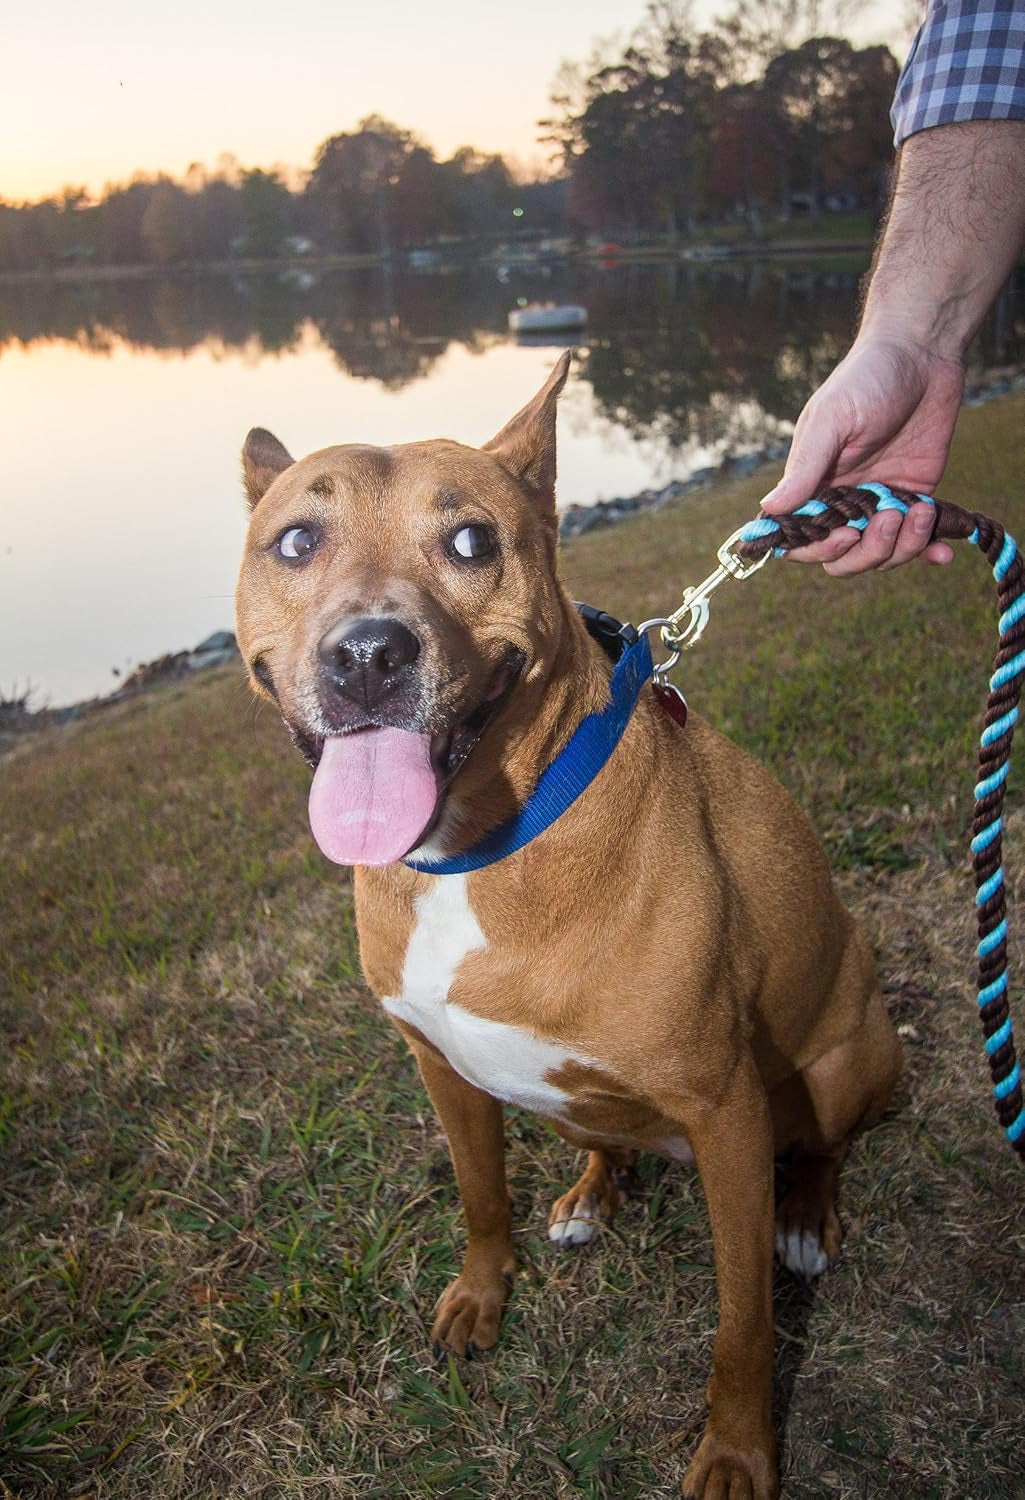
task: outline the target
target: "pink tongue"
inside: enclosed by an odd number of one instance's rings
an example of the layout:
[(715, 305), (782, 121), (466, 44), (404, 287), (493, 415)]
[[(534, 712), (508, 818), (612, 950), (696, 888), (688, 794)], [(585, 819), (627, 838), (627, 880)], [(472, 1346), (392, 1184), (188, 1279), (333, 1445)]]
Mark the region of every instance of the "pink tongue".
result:
[(430, 760), (430, 735), (380, 727), (328, 738), (314, 776), (309, 799), (309, 819), (316, 842), (327, 858), (338, 864), (386, 865), (397, 860), (414, 848), (434, 813), (438, 797), (437, 779)]

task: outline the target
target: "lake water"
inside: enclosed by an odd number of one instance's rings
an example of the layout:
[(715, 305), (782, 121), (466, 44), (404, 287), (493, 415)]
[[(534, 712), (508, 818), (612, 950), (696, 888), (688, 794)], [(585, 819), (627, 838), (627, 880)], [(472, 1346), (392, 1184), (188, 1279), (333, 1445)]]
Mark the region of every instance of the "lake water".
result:
[[(492, 436), (544, 380), (558, 350), (517, 343), (506, 331), (507, 312), (520, 301), (581, 302), (590, 319), (560, 410), (559, 499), (562, 504), (628, 495), (785, 435), (810, 391), (844, 352), (854, 319), (859, 271), (825, 272), (775, 262), (771, 265), (599, 267), (388, 274), (377, 270), (297, 278), (190, 278), (99, 284), (0, 285), (0, 519), (0, 698), (32, 688), (34, 703), (61, 704), (115, 688), (118, 673), (232, 624), (232, 594), (246, 521), (238, 477), (240, 444), (250, 425), (269, 426), (294, 454), (344, 441), (395, 442), (442, 435), (477, 445)], [(1021, 342), (1007, 319), (987, 337)]]

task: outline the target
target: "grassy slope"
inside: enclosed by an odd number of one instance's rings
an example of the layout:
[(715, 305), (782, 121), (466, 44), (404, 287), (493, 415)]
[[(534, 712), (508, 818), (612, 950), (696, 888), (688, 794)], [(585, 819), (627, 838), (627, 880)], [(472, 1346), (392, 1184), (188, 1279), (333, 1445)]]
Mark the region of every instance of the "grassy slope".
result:
[[(769, 241), (792, 242), (836, 241), (840, 240), (863, 241), (868, 247), (874, 239), (874, 228), (871, 216), (864, 212), (846, 212), (796, 216), (788, 220), (773, 218), (766, 219), (763, 226), (763, 238)], [(710, 243), (744, 243), (750, 241), (751, 235), (746, 225), (718, 225), (699, 232), (695, 237), (698, 241)]]
[[(489, 1360), (434, 1368), (426, 1343), (431, 1304), (457, 1266), (462, 1230), (444, 1145), (404, 1049), (360, 988), (347, 881), (314, 853), (304, 818), (305, 773), (271, 714), (256, 710), (234, 672), (166, 689), (23, 746), (3, 764), (0, 788), (0, 992), (7, 1036), (0, 1107), (5, 1163), (0, 1211), (0, 1476), (16, 1497), (516, 1496), (672, 1496), (697, 1428), (715, 1318), (713, 1269), (700, 1193), (690, 1171), (647, 1161), (642, 1191), (596, 1250), (560, 1256), (543, 1239), (547, 1205), (573, 1179), (573, 1156), (535, 1121), (510, 1111), (510, 1163), (523, 1265), (500, 1349)], [(909, 1070), (894, 1113), (855, 1149), (843, 1178), (846, 1255), (813, 1295), (778, 1277), (779, 1379), (788, 1496), (1024, 1496), (1019, 1457), (1025, 1306), (1023, 1178), (993, 1124), (972, 1014), (970, 896), (962, 855), (974, 736), (994, 634), (993, 588), (983, 564), (966, 548), (949, 571), (912, 569), (843, 586), (812, 570), (780, 565), (719, 592), (707, 638), (684, 664), (691, 702), (775, 767), (811, 812), (876, 943), (893, 1012), (908, 1031)], [(716, 542), (756, 507), (758, 477), (572, 544), (565, 565), (576, 592), (634, 619), (661, 612), (710, 567)], [(966, 412), (944, 492), (1025, 532), (1024, 402), (1018, 397)], [(1019, 909), (1025, 816), (1011, 815), (1011, 910)]]

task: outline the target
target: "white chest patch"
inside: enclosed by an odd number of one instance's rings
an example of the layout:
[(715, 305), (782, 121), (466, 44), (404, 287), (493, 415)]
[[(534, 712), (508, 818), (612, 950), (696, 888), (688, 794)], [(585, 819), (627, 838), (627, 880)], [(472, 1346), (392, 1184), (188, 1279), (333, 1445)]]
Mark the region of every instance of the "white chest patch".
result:
[(411, 934), (403, 966), (401, 995), (381, 1002), (390, 1014), (409, 1023), (441, 1051), (453, 1068), (466, 1080), (499, 1099), (548, 1116), (560, 1116), (568, 1095), (545, 1076), (571, 1061), (594, 1066), (593, 1062), (525, 1029), (480, 1017), (448, 1000), (449, 991), (463, 958), (488, 946), (468, 900), (466, 875), (440, 876), (416, 903), (417, 921)]

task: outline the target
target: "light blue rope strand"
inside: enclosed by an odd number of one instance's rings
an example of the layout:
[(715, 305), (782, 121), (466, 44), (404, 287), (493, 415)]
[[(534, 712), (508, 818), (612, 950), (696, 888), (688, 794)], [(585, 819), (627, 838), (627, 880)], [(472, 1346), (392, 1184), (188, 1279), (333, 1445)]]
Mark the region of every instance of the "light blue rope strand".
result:
[(1007, 919), (1003, 918), (999, 924), (977, 944), (977, 955), (982, 958), (994, 950), (1007, 937), (1008, 927)]
[(994, 672), (990, 680), (990, 689), (994, 690), (1011, 680), (1025, 670), (1025, 650), (1023, 650)]
[(986, 748), (998, 740), (1017, 723), (1019, 710), (1016, 706), (984, 730), (981, 737), (981, 745)]
[(746, 525), (741, 534), (741, 540), (746, 542), (756, 540), (780, 530), (779, 523), (771, 518), (762, 516), (755, 519)]
[(1002, 1099), (1011, 1094), (1021, 1081), (1020, 1065), (1016, 1062), (1010, 1074), (993, 1087), (993, 1092), (996, 1098)]
[(1002, 818), (997, 818), (971, 840), (970, 848), (973, 855), (982, 852), (992, 844), (1000, 834), (1002, 830)]
[(906, 503), (894, 496), (888, 487), (878, 482), (867, 481), (860, 484), (859, 488), (874, 493), (877, 497), (878, 502), (876, 511), (896, 510), (905, 515), (909, 507)]
[(999, 631), (1002, 635), (1021, 619), (1025, 612), (1025, 595), (1022, 595), (1001, 615), (998, 624)]
[(977, 783), (974, 789), (974, 795), (977, 800), (981, 799), (997, 789), (1007, 778), (1009, 770), (1009, 762), (1005, 761), (997, 770), (988, 777)]
[(978, 992), (977, 1000), (980, 1008), (998, 997), (1006, 991), (1008, 983), (1008, 977), (1006, 969), (998, 977), (998, 978)]
[(976, 893), (976, 904), (981, 907), (992, 897), (1003, 883), (1003, 869), (999, 866), (995, 873), (979, 886)]
[(994, 575), (998, 582), (1002, 582), (1012, 564), (1017, 553), (1017, 547), (1013, 538), (1009, 533), (1005, 533), (1005, 537), (1001, 552), (993, 568)]
[(1024, 1106), (1014, 1121), (1006, 1130), (1007, 1137), (1012, 1143), (1016, 1143), (1025, 1133), (1025, 1108)]
[(1011, 1039), (1012, 1029), (1009, 1016), (995, 1033), (985, 1039), (984, 1046), (987, 1053), (991, 1056), (997, 1052), (1005, 1043)]

